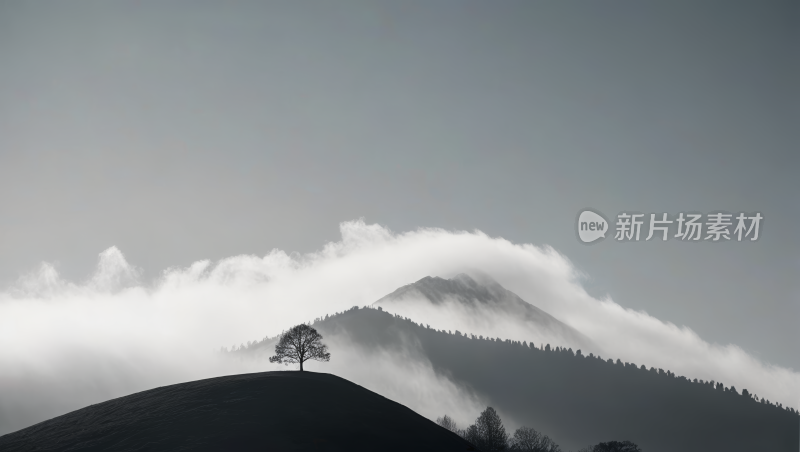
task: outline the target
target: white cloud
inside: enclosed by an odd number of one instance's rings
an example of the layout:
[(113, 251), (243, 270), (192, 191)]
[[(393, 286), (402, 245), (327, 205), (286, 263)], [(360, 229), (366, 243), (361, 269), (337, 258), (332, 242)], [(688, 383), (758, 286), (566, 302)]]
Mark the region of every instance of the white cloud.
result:
[[(159, 385), (257, 369), (215, 360), (210, 350), (274, 335), (289, 326), (357, 305), (367, 305), (399, 287), (429, 275), (448, 277), (464, 270), (480, 269), (525, 299), (590, 337), (612, 358), (663, 368), (691, 378), (713, 379), (795, 407), (800, 397), (800, 373), (762, 363), (733, 345), (709, 345), (690, 330), (662, 322), (646, 314), (627, 310), (609, 300), (595, 300), (583, 290), (569, 261), (550, 248), (515, 244), (477, 232), (451, 232), (428, 228), (396, 235), (382, 227), (357, 221), (342, 223), (342, 240), (325, 245), (320, 252), (294, 257), (276, 249), (264, 257), (236, 256), (214, 263), (202, 261), (185, 268), (169, 268), (154, 285), (141, 285), (136, 271), (115, 247), (102, 252), (96, 275), (80, 285), (60, 279), (54, 268), (47, 264), (0, 293), (0, 394), (0, 434), (85, 405)], [(422, 362), (414, 371), (417, 380), (446, 389), (449, 382), (436, 380)], [(427, 415), (418, 393), (399, 388), (396, 397), (408, 398)], [(346, 374), (356, 381), (370, 379), (356, 372)], [(444, 397), (454, 397), (455, 389), (447, 389)], [(462, 407), (471, 416), (474, 408)]]

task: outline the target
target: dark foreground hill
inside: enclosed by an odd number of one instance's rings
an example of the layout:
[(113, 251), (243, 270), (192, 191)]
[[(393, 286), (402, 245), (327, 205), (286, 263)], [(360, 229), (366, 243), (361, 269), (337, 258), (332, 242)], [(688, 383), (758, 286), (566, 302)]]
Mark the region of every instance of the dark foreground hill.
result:
[(221, 377), (162, 387), (96, 404), (0, 437), (0, 450), (5, 452), (20, 451), (261, 451), (451, 451), (472, 450), (466, 441), (407, 408), (342, 378), (328, 374), (292, 371), (288, 372), (268, 372)]
[[(362, 357), (372, 356), (374, 351), (397, 352), (397, 357), (419, 356), (429, 360), (436, 373), (475, 393), (505, 416), (503, 420), (535, 428), (550, 436), (566, 451), (609, 440), (631, 440), (647, 452), (769, 451), (774, 452), (797, 452), (800, 447), (800, 417), (795, 413), (756, 400), (742, 389), (728, 388), (717, 382), (695, 382), (666, 370), (649, 368), (619, 361), (584, 355), (570, 349), (533, 347), (529, 344), (440, 332), (379, 310), (354, 308), (313, 324), (328, 341), (345, 336), (351, 345), (351, 350), (332, 350), (332, 354), (355, 353)], [(269, 339), (235, 353), (243, 356), (270, 353), (274, 350), (274, 339)], [(415, 353), (405, 353), (408, 346), (416, 347)]]

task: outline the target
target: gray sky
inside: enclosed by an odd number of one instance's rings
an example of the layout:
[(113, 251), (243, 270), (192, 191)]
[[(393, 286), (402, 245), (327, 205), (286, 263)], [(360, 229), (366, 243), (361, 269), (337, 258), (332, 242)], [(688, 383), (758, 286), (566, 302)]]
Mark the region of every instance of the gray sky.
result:
[[(792, 2), (664, 2), (660, 5), (628, 2), (287, 2), (0, 3), (0, 281), (7, 285), (42, 261), (54, 262), (66, 278), (84, 281), (93, 270), (98, 253), (115, 244), (149, 281), (168, 267), (245, 253), (263, 255), (274, 248), (308, 253), (339, 237), (339, 222), (361, 218), (399, 232), (425, 227), (480, 231), (518, 243), (550, 244), (590, 276), (584, 284), (593, 296), (610, 295), (617, 303), (696, 330), (707, 341), (737, 344), (767, 362), (800, 369), (800, 282), (798, 148), (798, 7)], [(758, 242), (696, 243), (654, 242), (579, 244), (575, 236), (574, 219), (583, 207), (595, 208), (611, 219), (619, 212), (759, 212), (765, 217)]]

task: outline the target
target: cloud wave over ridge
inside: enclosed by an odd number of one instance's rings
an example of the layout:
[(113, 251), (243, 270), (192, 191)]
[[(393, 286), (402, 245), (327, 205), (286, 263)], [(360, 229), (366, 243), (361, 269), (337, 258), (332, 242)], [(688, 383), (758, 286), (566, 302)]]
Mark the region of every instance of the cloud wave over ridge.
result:
[[(341, 223), (341, 240), (326, 244), (320, 251), (295, 257), (276, 249), (263, 257), (240, 255), (215, 262), (199, 261), (185, 268), (167, 268), (154, 283), (142, 284), (139, 270), (127, 262), (121, 252), (113, 247), (101, 253), (96, 273), (83, 284), (62, 280), (52, 265), (42, 264), (39, 269), (0, 291), (0, 413), (0, 435), (90, 404), (162, 385), (234, 373), (273, 370), (251, 363), (221, 359), (212, 351), (277, 334), (291, 326), (355, 306), (366, 306), (398, 288), (427, 276), (449, 277), (465, 270), (479, 269), (513, 292), (591, 338), (609, 358), (660, 368), (691, 378), (720, 381), (796, 408), (800, 399), (800, 373), (760, 361), (736, 346), (707, 343), (689, 328), (666, 323), (647, 314), (622, 307), (609, 298), (598, 300), (587, 294), (573, 265), (554, 249), (493, 238), (478, 231), (470, 232), (423, 229), (397, 234), (379, 225), (355, 221)], [(439, 385), (451, 399), (459, 395), (451, 383), (417, 365), (414, 378), (416, 386)], [(411, 397), (405, 389), (392, 393), (399, 403), (410, 397), (409, 407), (434, 418), (430, 397)], [(463, 408), (471, 412), (479, 407), (471, 398)], [(347, 376), (358, 383), (358, 372), (351, 369)], [(450, 399), (438, 406), (456, 406)], [(414, 406), (423, 398), (429, 406)], [(314, 367), (326, 372), (324, 363)], [(364, 381), (376, 378), (363, 374)], [(467, 324), (460, 331), (470, 333)]]

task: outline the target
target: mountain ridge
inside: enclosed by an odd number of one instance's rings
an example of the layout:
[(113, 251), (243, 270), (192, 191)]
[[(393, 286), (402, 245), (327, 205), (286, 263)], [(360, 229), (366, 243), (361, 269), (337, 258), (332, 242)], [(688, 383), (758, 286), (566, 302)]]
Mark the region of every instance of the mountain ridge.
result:
[[(502, 414), (504, 422), (533, 427), (554, 439), (565, 451), (608, 440), (630, 440), (649, 452), (705, 452), (709, 450), (746, 451), (756, 450), (795, 451), (800, 445), (800, 424), (797, 413), (755, 400), (751, 396), (714, 382), (694, 381), (666, 370), (606, 359), (568, 348), (527, 342), (442, 331), (417, 323), (412, 319), (375, 308), (355, 308), (316, 320), (312, 325), (328, 340), (334, 342), (343, 335), (347, 337), (349, 349), (331, 349), (332, 359), (345, 353), (356, 355), (365, 364), (364, 369), (373, 369), (372, 357), (388, 353), (398, 357), (418, 357), (430, 363), (437, 375), (446, 378), (470, 394), (475, 394)], [(233, 356), (267, 356), (278, 338), (270, 338), (232, 353)], [(416, 348), (408, 354), (408, 347)]]

